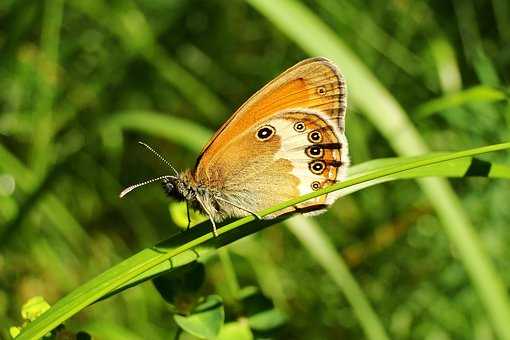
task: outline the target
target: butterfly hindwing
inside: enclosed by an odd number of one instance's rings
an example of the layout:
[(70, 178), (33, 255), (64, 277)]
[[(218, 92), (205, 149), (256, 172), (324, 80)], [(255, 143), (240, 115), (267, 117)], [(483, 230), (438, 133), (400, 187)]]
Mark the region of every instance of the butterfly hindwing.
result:
[[(330, 119), (320, 111), (314, 110), (297, 109), (284, 111), (256, 125), (237, 136), (233, 142), (226, 146), (220, 155), (214, 158), (210, 165), (208, 182), (212, 187), (221, 188), (217, 192), (223, 199), (254, 211), (259, 211), (279, 203), (328, 186), (345, 177), (348, 164), (347, 142), (340, 130), (330, 125)], [(334, 192), (302, 203), (287, 211), (296, 210), (309, 212), (323, 209), (337, 198)], [(246, 214), (227, 204), (218, 211), (224, 211), (226, 216)]]
[[(276, 121), (285, 121), (286, 125), (279, 133), (282, 137), (281, 149), (274, 157), (291, 160), (293, 167), (292, 174), (299, 179), (299, 196), (331, 185), (346, 177), (347, 168), (349, 164), (347, 139), (342, 131), (331, 124), (331, 119), (320, 111), (303, 109), (284, 112), (276, 117)], [(338, 197), (336, 193), (330, 193), (305, 202), (296, 207), (300, 209), (309, 210), (321, 209), (320, 205), (329, 205)]]

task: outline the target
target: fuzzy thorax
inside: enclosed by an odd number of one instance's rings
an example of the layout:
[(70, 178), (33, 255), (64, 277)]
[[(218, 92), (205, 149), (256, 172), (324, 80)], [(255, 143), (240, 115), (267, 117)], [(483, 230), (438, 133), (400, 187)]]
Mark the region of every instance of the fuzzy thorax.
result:
[(199, 183), (191, 170), (185, 170), (176, 177), (165, 178), (162, 182), (163, 188), (166, 194), (170, 197), (180, 201), (186, 201), (192, 209), (196, 210), (209, 217), (215, 221), (220, 222), (230, 217), (242, 217), (248, 214), (246, 210), (237, 208), (244, 205), (246, 203), (234, 196), (227, 196), (218, 188), (206, 185), (206, 183)]
[(218, 216), (218, 212), (219, 208), (216, 201), (212, 198), (215, 196), (211, 194), (209, 189), (204, 185), (196, 181), (191, 170), (185, 170), (176, 177), (166, 178), (162, 181), (164, 192), (170, 197), (178, 201), (185, 201), (189, 204), (191, 208), (211, 217), (216, 221), (221, 220)]

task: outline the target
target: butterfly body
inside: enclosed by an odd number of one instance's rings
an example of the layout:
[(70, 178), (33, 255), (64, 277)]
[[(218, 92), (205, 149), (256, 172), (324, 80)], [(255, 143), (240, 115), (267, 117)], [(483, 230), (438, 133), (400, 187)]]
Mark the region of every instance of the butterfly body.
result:
[[(346, 97), (344, 80), (336, 66), (327, 59), (318, 57), (305, 60), (290, 68), (265, 86), (241, 106), (220, 128), (202, 151), (194, 168), (172, 176), (163, 176), (163, 186), (166, 193), (177, 200), (185, 201), (193, 208), (209, 216), (215, 229), (215, 223), (231, 217), (239, 217), (253, 214), (282, 202), (331, 185), (345, 178), (349, 163), (345, 124)], [(338, 198), (338, 194), (330, 193), (290, 207), (268, 217), (273, 217), (292, 212), (315, 213), (321, 212)]]
[(220, 222), (229, 217), (244, 216), (245, 214), (236, 212), (232, 205), (225, 203), (221, 200), (223, 196), (222, 191), (218, 188), (200, 183), (196, 181), (191, 170), (187, 170), (172, 178), (166, 178), (162, 180), (163, 189), (168, 196), (178, 201), (182, 201), (187, 202), (191, 208), (211, 217), (216, 222)]

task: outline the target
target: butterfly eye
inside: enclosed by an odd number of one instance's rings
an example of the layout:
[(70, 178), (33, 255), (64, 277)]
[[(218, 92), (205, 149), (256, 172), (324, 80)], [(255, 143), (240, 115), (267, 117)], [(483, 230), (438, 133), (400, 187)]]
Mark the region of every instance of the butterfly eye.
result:
[(294, 125), (294, 127), (295, 131), (300, 132), (304, 132), (306, 129), (306, 127), (304, 123), (302, 122), (296, 122)]
[(317, 88), (317, 94), (320, 96), (324, 96), (326, 93), (327, 92), (325, 87), (323, 86), (321, 86)]
[(309, 167), (313, 174), (321, 175), (325, 168), (325, 163), (322, 161), (314, 161), (309, 164)]
[(319, 158), (323, 156), (323, 149), (319, 146), (315, 145), (307, 148), (306, 151), (307, 156), (311, 157), (312, 158)]
[(322, 135), (317, 131), (313, 131), (309, 133), (308, 138), (310, 142), (314, 143), (318, 143), (322, 141)]
[(317, 181), (315, 181), (311, 183), (311, 186), (312, 190), (317, 191), (315, 190), (319, 190), (321, 188), (321, 184)]
[(168, 196), (172, 196), (174, 189), (174, 184), (167, 178), (166, 178), (162, 180), (162, 185), (165, 192)]
[(257, 131), (256, 135), (257, 139), (262, 140), (260, 141), (265, 141), (269, 139), (273, 136), (275, 132), (275, 128), (269, 125), (267, 125), (262, 127)]

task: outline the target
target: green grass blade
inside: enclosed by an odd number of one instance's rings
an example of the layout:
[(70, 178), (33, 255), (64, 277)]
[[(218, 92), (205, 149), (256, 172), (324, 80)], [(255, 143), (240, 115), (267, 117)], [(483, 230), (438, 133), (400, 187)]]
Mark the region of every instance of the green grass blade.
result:
[[(142, 132), (154, 136), (161, 137), (179, 144), (187, 148), (192, 151), (199, 152), (208, 140), (212, 134), (208, 129), (204, 128), (199, 125), (184, 119), (172, 116), (160, 114), (149, 111), (128, 111), (113, 114), (111, 119), (104, 121), (101, 127), (106, 135), (111, 129), (124, 130), (133, 130)], [(191, 135), (194, 138), (187, 138)]]
[[(341, 190), (343, 195), (347, 195), (375, 185), (396, 180), (413, 179), (424, 177), (447, 177), (458, 178), (475, 176), (478, 177), (486, 177), (496, 179), (510, 179), (510, 166), (492, 163), (472, 157), (455, 159), (414, 169), (383, 177), (356, 185), (351, 186)], [(352, 177), (360, 175), (370, 170), (374, 170), (386, 166), (395, 165), (400, 163), (418, 159), (418, 157), (411, 158), (398, 158), (380, 159), (367, 162), (354, 166), (349, 169), (349, 176)], [(114, 295), (130, 287), (135, 286), (173, 268), (167, 263), (163, 263), (124, 284), (108, 296)], [(308, 233), (314, 233), (315, 227), (308, 227)], [(343, 290), (344, 286), (339, 286), (347, 296), (349, 292)], [(322, 238), (324, 236), (318, 235), (313, 235), (312, 237)], [(322, 262), (317, 259), (320, 264), (329, 272)]]
[(449, 94), (437, 99), (431, 100), (419, 106), (416, 110), (418, 117), (423, 118), (445, 110), (465, 105), (471, 103), (479, 103), (483, 102), (488, 103), (508, 99), (507, 94), (503, 91), (487, 85), (480, 85), (457, 92)]
[[(181, 233), (154, 247), (145, 249), (96, 277), (75, 290), (59, 301), (49, 310), (25, 328), (18, 339), (28, 339), (39, 338), (82, 309), (126, 283), (147, 271), (164, 262), (168, 262), (172, 268), (194, 260), (203, 253), (218, 248), (273, 224), (279, 220), (268, 220), (254, 221), (254, 216), (248, 216), (225, 225), (218, 229), (218, 237), (214, 237), (210, 231), (210, 226), (208, 222), (201, 223), (199, 227), (193, 228), (189, 233)], [(337, 184), (280, 204), (260, 212), (260, 216), (265, 216), (320, 195), (345, 188), (382, 177), (429, 165), (465, 157), (470, 157), (483, 153), (491, 152), (510, 148), (510, 143), (503, 143), (494, 145), (457, 152), (447, 154), (433, 155), (428, 158), (403, 162), (397, 165), (392, 165), (375, 170), (371, 170)]]
[(32, 154), (32, 162), (36, 173), (38, 177), (43, 175), (48, 165), (52, 160), (51, 143), (54, 134), (53, 127), (53, 103), (57, 89), (56, 82), (58, 70), (58, 54), (60, 42), (60, 31), (62, 23), (63, 13), (63, 0), (46, 0), (42, 25), (41, 48), (40, 61), (42, 65), (46, 65), (46, 67), (39, 67), (39, 73), (40, 84), (35, 103), (34, 112), (35, 130)]
[(341, 289), (352, 307), (368, 339), (389, 339), (378, 317), (373, 310), (361, 289), (352, 275), (347, 265), (337, 251), (327, 236), (314, 221), (303, 216), (297, 216), (285, 222), (289, 229), (299, 240), (313, 257), (317, 260)]
[[(396, 176), (388, 176), (395, 179), (406, 179), (422, 177), (470, 177), (475, 176), (493, 178), (510, 178), (510, 166), (493, 163), (473, 157), (465, 158), (452, 160), (438, 164), (434, 164), (424, 167), (407, 171)], [(379, 159), (352, 166), (348, 172), (350, 177), (369, 170), (380, 168), (384, 166), (395, 165), (412, 160), (417, 160), (424, 159), (422, 155), (417, 157), (404, 157)], [(445, 153), (435, 153), (433, 154), (440, 155)]]
[[(391, 181), (407, 179), (414, 179), (424, 177), (469, 177), (473, 176), (504, 179), (510, 179), (510, 166), (498, 164), (495, 164), (472, 157), (455, 159), (425, 166), (386, 176), (341, 189), (342, 195), (347, 195), (375, 185)], [(395, 158), (374, 160), (352, 167), (349, 172), (349, 177), (355, 177), (370, 171), (376, 170), (382, 167), (392, 166), (418, 159), (427, 159), (423, 157), (416, 158)], [(114, 295), (132, 286), (136, 285), (152, 278), (164, 272), (173, 269), (167, 263), (163, 263), (124, 284), (113, 293), (107, 296)], [(307, 232), (313, 233), (313, 228)], [(349, 292), (344, 292), (347, 296)], [(322, 236), (313, 236), (320, 238)], [(323, 265), (320, 261), (318, 262)]]
[(430, 50), (434, 59), (440, 86), (442, 91), (446, 93), (460, 91), (462, 87), (462, 82), (461, 75), (454, 47), (444, 38), (440, 37), (431, 42)]

